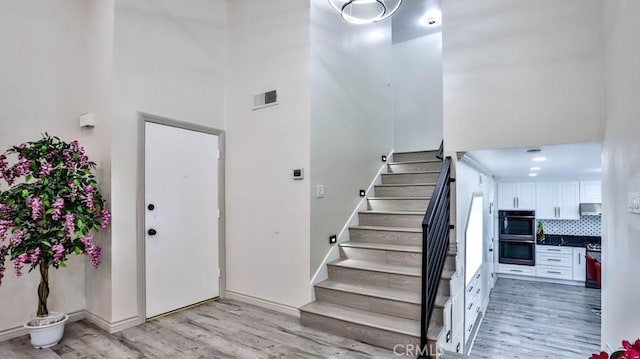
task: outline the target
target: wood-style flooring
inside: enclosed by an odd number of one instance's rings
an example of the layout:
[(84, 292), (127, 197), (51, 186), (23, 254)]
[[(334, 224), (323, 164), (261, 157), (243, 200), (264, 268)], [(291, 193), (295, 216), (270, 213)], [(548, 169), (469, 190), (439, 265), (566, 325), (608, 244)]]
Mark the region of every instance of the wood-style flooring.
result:
[(601, 306), (601, 290), (573, 286), (500, 278), (492, 292), (488, 309), (478, 332), (471, 354), (475, 358), (497, 359), (501, 358), (528, 359), (583, 359), (591, 357), (591, 354), (600, 351), (601, 318), (592, 312), (592, 308)]
[(111, 335), (85, 321), (68, 324), (62, 342), (51, 349), (36, 350), (32, 348), (27, 336), (0, 343), (0, 359), (61, 359), (99, 358), (118, 359), (161, 358), (180, 359), (203, 358), (237, 358), (242, 359), (287, 358), (397, 358), (393, 352), (356, 341), (329, 334), (302, 326), (297, 318), (239, 302), (225, 299), (181, 312)]

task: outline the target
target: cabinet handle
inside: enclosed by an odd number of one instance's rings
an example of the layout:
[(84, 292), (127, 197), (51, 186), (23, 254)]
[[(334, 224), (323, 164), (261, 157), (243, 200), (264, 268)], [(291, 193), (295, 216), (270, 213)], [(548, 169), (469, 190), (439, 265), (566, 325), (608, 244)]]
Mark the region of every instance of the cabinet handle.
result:
[(473, 286), (470, 286), (468, 290), (469, 293), (471, 293), (474, 288)]
[(514, 197), (513, 200), (514, 208), (517, 208), (516, 201), (516, 197)]
[(478, 278), (479, 280), (480, 276), (480, 274), (479, 272), (476, 276), (476, 278)]
[(563, 273), (556, 271), (547, 271), (548, 274), (559, 274), (559, 275)]
[(559, 262), (563, 261), (559, 259), (548, 258), (547, 261)]
[(577, 253), (578, 260), (578, 264), (581, 264), (581, 257), (580, 253)]
[(509, 271), (514, 272), (522, 272), (522, 270), (516, 269), (512, 269)]
[(475, 303), (470, 303), (467, 310), (471, 310), (474, 304)]
[(558, 217), (561, 217), (561, 207), (558, 207)]
[(468, 330), (470, 333), (473, 327), (473, 324), (470, 324), (468, 328)]
[(479, 294), (481, 290), (479, 287), (476, 291), (476, 294)]
[(559, 249), (548, 248), (547, 251), (561, 252), (563, 250)]
[(518, 209), (519, 207), (519, 197), (516, 197), (517, 207)]
[(479, 313), (480, 311), (480, 307), (477, 307), (476, 309), (476, 313)]

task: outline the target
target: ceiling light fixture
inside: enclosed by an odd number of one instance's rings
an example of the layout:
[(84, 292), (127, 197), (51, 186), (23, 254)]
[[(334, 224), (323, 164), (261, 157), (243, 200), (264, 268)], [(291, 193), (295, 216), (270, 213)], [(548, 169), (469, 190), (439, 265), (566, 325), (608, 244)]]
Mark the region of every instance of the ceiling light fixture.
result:
[(399, 8), (403, 0), (328, 0), (332, 7), (339, 13), (340, 13), (344, 20), (352, 24), (368, 24), (384, 20), (392, 16)]
[(426, 14), (421, 20), (422, 24), (428, 27), (434, 27), (440, 25), (442, 22), (441, 14), (437, 13), (434, 11), (431, 12)]
[(530, 171), (540, 171), (541, 169), (541, 167), (532, 167), (531, 166)]
[(539, 175), (536, 173), (529, 173), (530, 174), (527, 176), (531, 177), (535, 177)]
[(545, 158), (547, 157), (535, 157), (531, 160), (535, 162), (540, 162), (548, 160)]

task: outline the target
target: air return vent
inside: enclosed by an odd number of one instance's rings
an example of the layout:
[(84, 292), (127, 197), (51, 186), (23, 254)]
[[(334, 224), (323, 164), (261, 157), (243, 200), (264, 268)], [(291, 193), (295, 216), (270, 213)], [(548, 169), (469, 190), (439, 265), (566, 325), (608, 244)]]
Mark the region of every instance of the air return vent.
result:
[(254, 100), (253, 110), (256, 110), (271, 106), (277, 105), (277, 90), (269, 91), (255, 95)]

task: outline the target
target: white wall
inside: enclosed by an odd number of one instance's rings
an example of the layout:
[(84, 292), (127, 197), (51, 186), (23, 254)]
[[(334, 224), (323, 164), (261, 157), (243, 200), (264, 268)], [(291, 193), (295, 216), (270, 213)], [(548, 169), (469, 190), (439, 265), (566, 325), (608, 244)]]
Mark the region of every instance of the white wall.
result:
[(224, 81), (226, 0), (191, 0), (187, 3), (168, 0), (141, 0), (135, 1), (115, 0), (114, 49), (114, 88), (113, 119), (111, 131), (112, 179), (112, 232), (111, 251), (112, 323), (128, 319), (145, 313), (138, 313), (137, 288), (137, 245), (136, 212), (139, 141), (139, 128), (138, 112), (142, 111), (192, 123), (218, 128), (224, 128)]
[[(103, 195), (111, 206), (111, 164), (110, 157), (111, 141), (110, 137), (112, 112), (113, 42), (114, 0), (88, 0), (86, 17), (88, 25), (86, 34), (88, 55), (87, 61), (88, 69), (89, 95), (90, 110), (95, 114), (97, 123), (95, 128), (91, 130), (94, 134), (91, 144), (101, 149), (98, 158), (93, 158), (98, 164), (98, 179)], [(106, 320), (111, 319), (111, 302), (105, 299), (111, 298), (111, 239), (110, 226), (104, 231), (100, 232), (96, 238), (102, 246), (102, 253), (101, 264), (97, 269), (90, 265), (86, 265), (86, 311)]]
[[(97, 144), (102, 141), (99, 127), (92, 131), (81, 131), (78, 124), (78, 114), (93, 110), (89, 94), (91, 87), (89, 79), (87, 30), (87, 3), (83, 0), (63, 0), (37, 1), (5, 0), (0, 3), (0, 44), (2, 51), (0, 70), (0, 146), (2, 152), (9, 147), (26, 141), (37, 140), (44, 131), (57, 135), (66, 140), (78, 139), (86, 147), (91, 158), (99, 161), (109, 155)], [(0, 334), (5, 330), (21, 326), (36, 313), (38, 275), (36, 271), (17, 280), (10, 266), (0, 288)], [(51, 293), (49, 299), (49, 310), (65, 312), (74, 312), (85, 308), (85, 258), (73, 257), (67, 268), (51, 272)], [(102, 168), (99, 177), (108, 176)]]
[[(326, 0), (312, 0), (311, 5), (311, 190), (311, 274), (315, 273), (330, 248), (328, 237), (340, 232), (359, 201), (358, 189), (366, 189), (381, 166), (380, 156), (389, 153), (392, 147), (392, 93), (389, 85), (392, 67), (391, 22), (387, 21), (365, 26), (356, 26), (346, 23), (330, 6)], [(316, 187), (319, 183), (326, 186), (326, 198), (316, 198)]]
[(640, 103), (637, 98), (640, 91), (640, 69), (637, 62), (640, 57), (640, 44), (637, 40), (637, 36), (640, 32), (640, 2), (627, 0), (606, 1), (606, 12), (609, 22), (606, 31), (606, 56), (607, 85), (606, 98), (606, 131), (603, 149), (603, 236), (602, 341), (617, 349), (622, 339), (634, 341), (640, 334), (640, 309), (637, 304), (640, 297), (640, 288), (635, 285), (640, 257), (640, 215), (627, 213), (627, 194), (631, 192), (640, 192), (640, 143), (637, 138), (640, 133)]
[[(226, 172), (227, 205), (226, 212), (227, 290), (235, 294), (288, 306), (292, 310), (310, 301), (309, 271), (309, 167), (309, 97), (309, 2), (284, 0), (265, 1), (235, 0), (228, 3), (228, 60), (226, 70), (227, 165)], [(252, 112), (253, 95), (272, 89), (278, 90), (278, 105)], [(294, 182), (292, 175), (293, 168), (305, 168), (306, 179)]]
[(443, 107), (442, 68), (442, 32), (437, 33), (398, 43), (393, 44), (392, 88), (393, 92), (394, 126), (394, 150), (400, 152), (404, 151), (431, 150), (438, 148), (443, 138)]
[(601, 0), (534, 1), (518, 0), (443, 0), (443, 7), (444, 134), (447, 150), (452, 151), (548, 144), (599, 142), (603, 139), (603, 62)]

